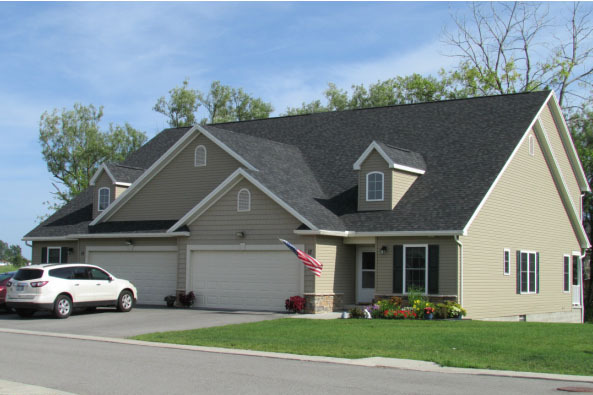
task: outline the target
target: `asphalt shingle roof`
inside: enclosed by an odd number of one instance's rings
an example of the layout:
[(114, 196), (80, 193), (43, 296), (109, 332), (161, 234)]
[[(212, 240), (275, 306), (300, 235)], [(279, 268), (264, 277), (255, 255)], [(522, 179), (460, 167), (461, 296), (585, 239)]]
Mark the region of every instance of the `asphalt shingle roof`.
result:
[(133, 167), (110, 163), (105, 165), (113, 176), (117, 182), (132, 183), (144, 173), (145, 169), (143, 168)]
[[(303, 115), (210, 125), (205, 128), (217, 138), (259, 170), (248, 172), (255, 178), (320, 229), (362, 231), (417, 231), (462, 230), (550, 93), (545, 91), (519, 94)], [(377, 142), (395, 163), (426, 170), (415, 182), (393, 210), (357, 212), (357, 172), (352, 169), (353, 164), (373, 141)], [(181, 137), (189, 128), (164, 130), (120, 165), (146, 169)], [(78, 222), (77, 227), (89, 226), (91, 197), (85, 191), (79, 200), (87, 199), (85, 205), (75, 200), (26, 236), (45, 235), (56, 220), (65, 216), (74, 220), (76, 208), (86, 210), (87, 220)]]

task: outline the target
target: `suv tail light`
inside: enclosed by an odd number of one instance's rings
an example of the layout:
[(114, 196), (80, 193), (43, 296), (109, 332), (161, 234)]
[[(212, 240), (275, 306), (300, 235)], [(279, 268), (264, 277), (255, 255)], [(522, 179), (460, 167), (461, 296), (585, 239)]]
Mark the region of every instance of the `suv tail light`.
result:
[(30, 285), (31, 287), (35, 287), (36, 288), (38, 287), (42, 287), (48, 283), (48, 281), (40, 281), (36, 282), (31, 282)]

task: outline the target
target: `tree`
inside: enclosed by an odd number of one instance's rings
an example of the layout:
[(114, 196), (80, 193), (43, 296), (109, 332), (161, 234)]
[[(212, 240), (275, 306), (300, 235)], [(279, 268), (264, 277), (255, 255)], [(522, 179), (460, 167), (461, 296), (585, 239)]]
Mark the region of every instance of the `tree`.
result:
[(564, 31), (558, 29), (557, 19), (550, 16), (548, 6), (540, 3), (517, 3), (494, 2), (490, 3), (472, 3), (469, 18), (453, 17), (457, 30), (453, 32), (444, 31), (444, 40), (454, 50), (451, 55), (459, 58), (460, 62), (457, 68), (447, 73), (448, 78), (471, 96), (523, 92), (551, 88), (556, 91), (560, 104), (566, 108), (578, 106), (585, 97), (582, 88), (592, 86), (593, 70), (593, 48), (589, 43), (593, 30), (589, 12), (584, 11), (579, 3), (573, 3), (569, 20), (564, 23)]
[(22, 266), (26, 264), (28, 260), (22, 256), (21, 246), (17, 245), (7, 245), (9, 244), (0, 240), (0, 260), (9, 262), (13, 265), (18, 266)]
[(63, 109), (60, 113), (56, 108), (51, 113), (45, 112), (41, 115), (39, 140), (42, 147), (42, 153), (48, 169), (62, 187), (54, 183), (56, 202), (51, 208), (58, 208), (63, 204), (68, 202), (82, 191), (88, 187), (90, 179), (96, 171), (101, 163), (108, 161), (118, 162), (124, 160), (128, 154), (138, 149), (146, 141), (146, 135), (142, 132), (136, 130), (127, 123), (123, 126), (114, 126), (110, 124), (107, 132), (100, 131), (99, 124), (104, 112), (102, 107), (96, 108), (92, 105), (86, 106), (76, 103), (72, 110)]
[(175, 87), (169, 91), (169, 98), (167, 101), (164, 96), (159, 98), (153, 109), (169, 118), (168, 122), (169, 126), (176, 128), (180, 127), (191, 126), (196, 123), (195, 113), (196, 113), (200, 104), (198, 102), (198, 91), (188, 88), (189, 79), (185, 79), (182, 84), (182, 87)]

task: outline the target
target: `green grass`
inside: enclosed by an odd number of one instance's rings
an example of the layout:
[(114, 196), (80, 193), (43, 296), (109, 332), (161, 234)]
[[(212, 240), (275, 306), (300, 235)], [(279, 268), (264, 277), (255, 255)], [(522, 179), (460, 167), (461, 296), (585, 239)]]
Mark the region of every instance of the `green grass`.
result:
[(345, 358), (386, 357), (432, 361), (444, 366), (540, 372), (581, 375), (593, 375), (593, 325), (535, 323), (523, 322), (439, 321), (336, 320), (280, 319), (276, 320), (192, 330), (147, 334), (133, 337), (138, 340), (181, 344), (243, 349)]
[(19, 267), (12, 265), (8, 265), (6, 266), (0, 266), (0, 274), (3, 273), (7, 272), (16, 271), (20, 268)]

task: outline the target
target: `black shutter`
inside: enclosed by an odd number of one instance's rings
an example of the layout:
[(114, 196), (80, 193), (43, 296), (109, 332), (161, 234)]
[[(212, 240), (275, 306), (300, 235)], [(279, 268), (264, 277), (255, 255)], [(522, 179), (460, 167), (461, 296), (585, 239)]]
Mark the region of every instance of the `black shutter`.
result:
[(402, 284), (403, 278), (403, 245), (394, 245), (393, 248), (393, 293), (403, 293), (403, 288)]
[(69, 248), (67, 247), (61, 247), (61, 262), (59, 263), (68, 263), (68, 252)]
[(536, 293), (537, 293), (541, 292), (538, 290), (540, 289), (539, 284), (539, 277), (540, 269), (539, 271), (540, 262), (539, 253), (540, 252), (536, 253)]
[(429, 245), (428, 248), (428, 293), (433, 295), (438, 294), (439, 274), (439, 245)]
[(42, 247), (41, 252), (41, 263), (47, 263), (47, 247)]
[(519, 294), (521, 293), (521, 255), (520, 251), (516, 251), (516, 257), (517, 277), (517, 284), (516, 293)]

